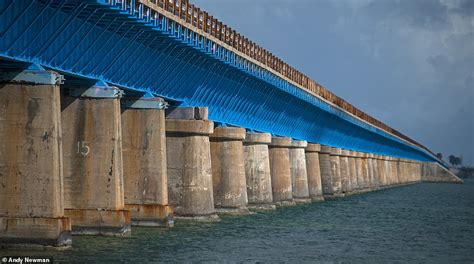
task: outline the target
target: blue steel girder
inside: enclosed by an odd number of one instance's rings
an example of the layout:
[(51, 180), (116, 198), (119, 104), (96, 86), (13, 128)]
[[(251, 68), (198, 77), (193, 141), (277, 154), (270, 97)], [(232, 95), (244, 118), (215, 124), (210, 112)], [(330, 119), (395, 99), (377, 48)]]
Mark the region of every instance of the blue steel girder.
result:
[(0, 2), (0, 57), (20, 61), (36, 63), (66, 74), (101, 80), (127, 89), (150, 93), (180, 102), (184, 105), (209, 106), (209, 119), (219, 122), (240, 126), (253, 130), (354, 150), (425, 161), (438, 161), (430, 153), (356, 118), (301, 89), (216, 43), (165, 17), (154, 13), (140, 5), (135, 10), (133, 1), (110, 1), (6, 0)]

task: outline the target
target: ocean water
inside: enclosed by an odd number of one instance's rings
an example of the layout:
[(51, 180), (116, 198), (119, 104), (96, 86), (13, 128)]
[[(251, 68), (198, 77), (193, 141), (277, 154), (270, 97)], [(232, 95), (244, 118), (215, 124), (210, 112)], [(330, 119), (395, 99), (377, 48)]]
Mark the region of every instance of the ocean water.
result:
[[(132, 238), (85, 237), (74, 237), (73, 248), (59, 252), (20, 252), (36, 256), (52, 256), (55, 263), (69, 262), (84, 263), (153, 263), (157, 262), (184, 263), (194, 262), (217, 263), (429, 263), (474, 263), (474, 180), (466, 180), (464, 185), (425, 183), (390, 189), (326, 202), (288, 208), (242, 217), (223, 217), (220, 223), (201, 223), (177, 222), (174, 228), (132, 228)], [(19, 252), (0, 252), (0, 255), (20, 253)]]

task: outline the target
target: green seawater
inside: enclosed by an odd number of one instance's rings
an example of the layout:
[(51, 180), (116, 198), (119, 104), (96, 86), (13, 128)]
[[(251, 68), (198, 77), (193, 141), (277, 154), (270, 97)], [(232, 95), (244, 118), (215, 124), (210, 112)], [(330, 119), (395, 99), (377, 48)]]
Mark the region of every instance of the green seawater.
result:
[(174, 228), (133, 228), (131, 238), (85, 237), (74, 237), (73, 248), (60, 252), (43, 251), (39, 252), (0, 252), (0, 256), (23, 253), (38, 256), (52, 256), (55, 263), (153, 263), (157, 262), (184, 263), (194, 262), (218, 263), (395, 263), (474, 263), (474, 180), (470, 179), (463, 184), (441, 184), (425, 183), (390, 189), (326, 202), (288, 208), (242, 217), (223, 217), (220, 223), (189, 223), (177, 222)]

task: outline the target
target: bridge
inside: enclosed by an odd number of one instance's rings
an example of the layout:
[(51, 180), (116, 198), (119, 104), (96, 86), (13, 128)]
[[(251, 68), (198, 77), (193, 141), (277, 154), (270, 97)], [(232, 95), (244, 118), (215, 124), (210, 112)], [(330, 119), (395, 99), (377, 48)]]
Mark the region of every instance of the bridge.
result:
[(0, 145), (0, 242), (4, 245), (31, 244), (66, 246), (71, 244), (70, 234), (129, 236), (132, 225), (172, 226), (174, 219), (218, 221), (217, 213), (246, 214), (249, 209), (270, 210), (276, 207), (324, 200), (422, 181), (460, 182), (429, 149), (357, 108), (204, 11), (185, 0), (86, 0), (76, 1), (44, 0), (6, 0), (0, 2)]

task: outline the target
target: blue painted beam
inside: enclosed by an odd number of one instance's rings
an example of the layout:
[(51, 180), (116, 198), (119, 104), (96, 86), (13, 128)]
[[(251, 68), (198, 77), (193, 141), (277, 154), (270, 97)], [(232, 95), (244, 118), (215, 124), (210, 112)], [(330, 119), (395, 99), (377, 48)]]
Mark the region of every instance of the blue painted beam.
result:
[(65, 74), (104, 81), (123, 88), (149, 93), (180, 102), (184, 105), (209, 107), (209, 118), (218, 122), (240, 126), (250, 129), (348, 149), (424, 161), (438, 161), (430, 153), (349, 115), (280, 78), (267, 70), (251, 63), (245, 59), (209, 40), (201, 37), (171, 20), (158, 16), (156, 20), (145, 16), (145, 10), (136, 10), (125, 4), (112, 5), (107, 1), (87, 1), (8, 0), (0, 2), (0, 57), (21, 61), (37, 63)]

